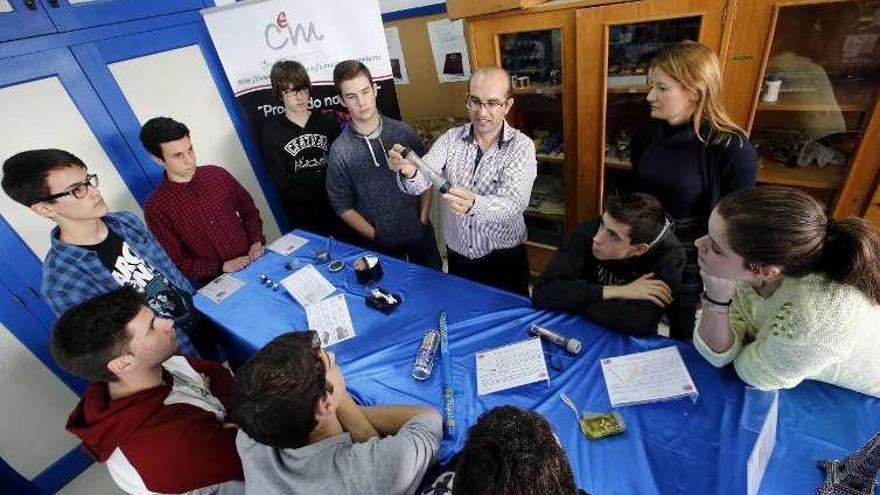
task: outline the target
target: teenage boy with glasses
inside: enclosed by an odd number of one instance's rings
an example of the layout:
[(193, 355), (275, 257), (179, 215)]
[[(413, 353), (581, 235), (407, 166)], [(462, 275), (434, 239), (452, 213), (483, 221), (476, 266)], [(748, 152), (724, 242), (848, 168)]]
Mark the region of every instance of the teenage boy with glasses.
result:
[[(441, 173), (453, 186), (443, 197), (445, 206), (443, 213), (450, 273), (520, 294), (528, 295), (528, 262), (525, 248), (526, 230), (523, 213), (527, 207), (537, 170), (534, 143), (529, 137), (507, 124), (505, 118), (513, 104), (509, 74), (501, 67), (487, 67), (473, 73), (469, 83), (469, 92), (466, 102), (471, 123), (448, 131), (437, 140), (423, 159), (428, 166)], [(389, 153), (389, 167), (398, 173), (397, 179), (400, 189), (409, 194), (420, 194), (431, 188), (431, 184), (411, 162), (392, 149)]]
[(299, 228), (323, 235), (332, 235), (349, 239), (352, 235), (336, 214), (329, 201), (326, 185), (329, 149), (331, 145), (340, 134), (340, 129), (334, 114), (310, 110), (310, 78), (304, 66), (296, 61), (285, 60), (274, 63), (270, 72), (273, 96), (283, 104), (285, 112), (268, 120), (261, 131), (261, 144), (267, 170), (293, 228)]
[(4, 161), (2, 187), (8, 196), (43, 217), (53, 220), (56, 224), (51, 233), (51, 247), (43, 265), (42, 294), (50, 307), (58, 316), (72, 306), (125, 285), (131, 285), (143, 295), (145, 300), (161, 317), (173, 319), (180, 349), (184, 354), (195, 355), (191, 339), (201, 342), (200, 319), (192, 303), (193, 287), (177, 268), (140, 219), (132, 212), (110, 212), (99, 190), (97, 175), (88, 173), (85, 164), (73, 154), (59, 149), (38, 149), (19, 153)]

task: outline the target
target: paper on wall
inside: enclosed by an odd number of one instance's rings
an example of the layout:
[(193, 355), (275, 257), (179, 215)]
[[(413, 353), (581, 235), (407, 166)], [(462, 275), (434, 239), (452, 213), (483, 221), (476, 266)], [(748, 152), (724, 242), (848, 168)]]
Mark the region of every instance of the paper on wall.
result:
[(399, 31), (397, 27), (389, 27), (385, 29), (385, 35), (388, 48), (390, 64), (395, 84), (409, 84), (409, 82), (404, 55), (399, 35)]
[(462, 20), (451, 21), (447, 19), (428, 22), (427, 27), (439, 82), (443, 83), (469, 80), (470, 74), (469, 61)]

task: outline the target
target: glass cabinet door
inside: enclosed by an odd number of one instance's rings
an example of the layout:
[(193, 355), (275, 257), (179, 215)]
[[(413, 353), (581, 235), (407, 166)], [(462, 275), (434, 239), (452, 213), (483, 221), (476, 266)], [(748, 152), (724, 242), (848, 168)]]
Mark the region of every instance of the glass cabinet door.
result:
[(723, 45), (725, 20), (730, 18), (730, 2), (708, 2), (704, 0), (641, 0), (595, 8), (578, 8), (576, 45), (577, 65), (577, 152), (580, 162), (575, 188), (578, 199), (578, 219), (582, 220), (597, 216), (601, 213), (603, 200), (607, 194), (631, 189), (632, 185), (629, 145), (633, 131), (648, 123), (651, 111), (646, 100), (648, 90), (647, 75), (650, 62), (658, 52), (681, 41), (688, 40), (699, 41), (717, 53)]
[(473, 67), (478, 68), (493, 65), (501, 66), (510, 73), (515, 101), (506, 119), (509, 124), (534, 140), (537, 160), (537, 174), (529, 204), (524, 214), (528, 238), (526, 244), (531, 274), (541, 274), (561, 243), (564, 235), (577, 222), (577, 209), (580, 202), (574, 186), (578, 172), (576, 120), (575, 39), (576, 12), (572, 9), (562, 10), (476, 20), (469, 24), (471, 38)]
[(880, 0), (862, 0), (806, 5), (779, 6), (772, 29), (772, 37), (760, 82), (761, 86), (751, 129), (751, 138), (758, 148), (760, 158), (759, 183), (778, 184), (804, 188), (831, 207), (849, 172), (850, 164), (865, 135), (866, 127), (876, 103), (880, 81)]
[(525, 218), (530, 242), (551, 246), (559, 246), (562, 241), (565, 217), (565, 189), (564, 164), (566, 159), (563, 120), (562, 47), (562, 34), (560, 28), (498, 35), (500, 65), (509, 71), (514, 89), (514, 105), (508, 117), (509, 124), (534, 140), (537, 160), (537, 174)]
[(646, 98), (648, 91), (648, 71), (651, 60), (662, 50), (684, 40), (699, 40), (701, 17), (695, 16), (658, 21), (615, 25), (610, 27), (608, 33), (608, 56), (606, 62), (606, 108), (604, 136), (605, 164), (603, 191), (605, 195), (628, 190), (631, 182), (631, 166), (629, 152), (630, 138), (634, 130), (648, 122), (651, 113)]

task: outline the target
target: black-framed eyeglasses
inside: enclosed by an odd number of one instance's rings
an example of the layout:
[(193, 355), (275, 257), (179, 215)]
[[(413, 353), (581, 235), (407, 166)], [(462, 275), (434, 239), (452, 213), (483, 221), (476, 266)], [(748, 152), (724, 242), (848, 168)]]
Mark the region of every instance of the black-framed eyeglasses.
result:
[(82, 199), (88, 194), (88, 187), (97, 188), (99, 184), (99, 180), (97, 174), (87, 174), (85, 180), (74, 184), (70, 186), (63, 192), (50, 195), (40, 199), (36, 202), (49, 201), (54, 200), (71, 194), (75, 199)]
[(501, 110), (511, 98), (501, 99), (490, 99), (487, 101), (483, 101), (477, 97), (468, 94), (466, 101), (466, 105), (468, 109), (475, 111), (484, 106), (491, 112), (496, 112)]

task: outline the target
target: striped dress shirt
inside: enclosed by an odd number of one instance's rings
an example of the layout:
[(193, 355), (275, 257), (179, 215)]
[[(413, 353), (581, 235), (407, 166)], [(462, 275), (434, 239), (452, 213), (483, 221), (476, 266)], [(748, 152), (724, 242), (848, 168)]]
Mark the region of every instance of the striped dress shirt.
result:
[[(452, 185), (468, 189), (475, 194), (475, 202), (468, 214), (456, 215), (445, 205), (443, 209), (444, 228), (447, 246), (457, 253), (470, 259), (479, 259), (497, 249), (512, 248), (524, 242), (527, 237), (523, 213), (527, 207), (537, 171), (534, 142), (521, 132), (505, 124), (497, 142), (481, 153), (481, 158), (477, 161), (479, 146), (474, 137), (471, 123), (450, 130), (443, 134), (422, 159), (429, 167), (440, 172)], [(432, 186), (425, 176), (417, 173), (412, 179), (406, 179), (398, 173), (397, 178), (400, 189), (409, 194), (419, 194)]]

